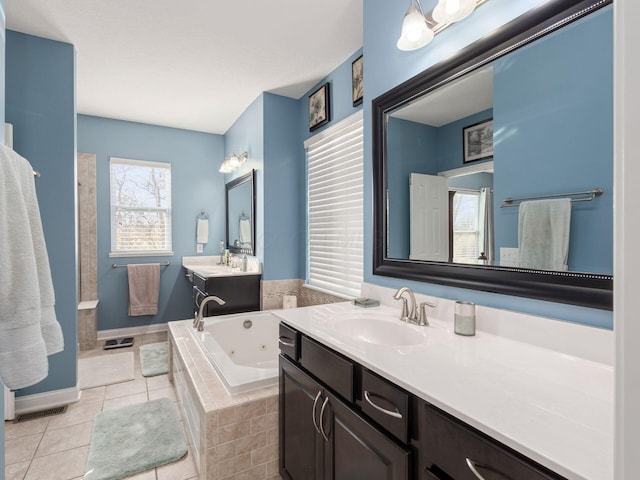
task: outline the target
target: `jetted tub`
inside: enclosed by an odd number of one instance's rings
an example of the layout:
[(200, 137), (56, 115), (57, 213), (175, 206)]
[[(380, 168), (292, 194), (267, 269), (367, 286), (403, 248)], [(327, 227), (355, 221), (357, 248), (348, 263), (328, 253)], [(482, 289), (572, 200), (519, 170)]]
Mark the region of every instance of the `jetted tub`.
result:
[(278, 337), (279, 318), (270, 312), (258, 311), (247, 313), (225, 315), (205, 318), (204, 331), (191, 330), (194, 336), (212, 364), (228, 391), (232, 395), (278, 384), (278, 356), (279, 352)]

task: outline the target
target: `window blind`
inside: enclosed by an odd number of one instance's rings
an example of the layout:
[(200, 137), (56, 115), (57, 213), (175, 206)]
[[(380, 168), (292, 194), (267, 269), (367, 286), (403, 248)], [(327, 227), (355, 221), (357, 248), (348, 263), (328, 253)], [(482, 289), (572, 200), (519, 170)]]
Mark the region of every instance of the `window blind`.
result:
[(171, 164), (110, 157), (111, 221), (111, 255), (146, 255), (171, 254), (172, 247), (171, 226)]
[(310, 286), (341, 297), (354, 298), (359, 296), (363, 277), (363, 114), (359, 112), (306, 141), (305, 146), (307, 155), (308, 191), (307, 217), (308, 247), (307, 282)]

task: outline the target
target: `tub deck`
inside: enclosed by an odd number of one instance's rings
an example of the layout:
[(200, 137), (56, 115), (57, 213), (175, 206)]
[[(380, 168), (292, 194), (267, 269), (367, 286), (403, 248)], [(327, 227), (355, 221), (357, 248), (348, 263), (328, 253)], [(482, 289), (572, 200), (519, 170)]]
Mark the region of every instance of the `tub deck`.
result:
[(169, 322), (170, 369), (169, 377), (175, 386), (188, 438), (198, 467), (200, 480), (251, 478), (253, 480), (279, 480), (278, 466), (278, 385), (235, 395), (229, 394), (211, 363), (190, 332), (192, 320)]

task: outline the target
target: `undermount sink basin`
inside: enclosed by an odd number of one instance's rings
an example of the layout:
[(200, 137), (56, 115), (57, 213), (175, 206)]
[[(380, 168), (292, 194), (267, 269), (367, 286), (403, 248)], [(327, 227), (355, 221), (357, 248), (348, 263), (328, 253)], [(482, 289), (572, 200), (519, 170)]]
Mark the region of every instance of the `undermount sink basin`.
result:
[(394, 346), (407, 346), (420, 344), (426, 342), (426, 337), (425, 333), (415, 330), (400, 322), (393, 322), (380, 320), (372, 318), (353, 318), (338, 321), (334, 327), (335, 331), (351, 338), (364, 342), (372, 344)]

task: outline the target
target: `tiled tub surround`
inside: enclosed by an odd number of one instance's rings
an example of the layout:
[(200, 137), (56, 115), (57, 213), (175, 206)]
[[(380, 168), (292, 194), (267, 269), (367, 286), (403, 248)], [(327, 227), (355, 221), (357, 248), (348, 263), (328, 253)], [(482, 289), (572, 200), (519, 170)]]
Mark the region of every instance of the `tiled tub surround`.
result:
[(294, 295), (297, 299), (297, 306), (300, 307), (325, 304), (340, 302), (344, 302), (343, 298), (338, 297), (321, 292), (304, 286), (305, 281), (297, 278), (292, 280), (272, 280), (262, 281), (262, 309), (265, 310), (283, 309), (283, 297), (286, 295)]
[(189, 331), (192, 327), (192, 320), (169, 322), (170, 363), (170, 377), (174, 383), (194, 458), (199, 468), (199, 480), (271, 480), (280, 479), (278, 472), (278, 385), (232, 396), (226, 390), (211, 364)]
[[(345, 355), (425, 400), (569, 479), (610, 480), (613, 475), (613, 332), (537, 317), (481, 307), (477, 311), (477, 334), (469, 338), (453, 333), (453, 301), (417, 296), (417, 301), (433, 301), (439, 305), (429, 318), (432, 326), (420, 327), (399, 323), (400, 304), (390, 299), (394, 290), (364, 286), (363, 295), (380, 299), (383, 306), (364, 309), (345, 303), (273, 312), (294, 328)], [(426, 333), (426, 342), (411, 346), (384, 346), (367, 342), (361, 335), (346, 336), (334, 327), (336, 319), (351, 320), (359, 317), (381, 319), (394, 323), (394, 328), (407, 328)]]
[(92, 301), (83, 301), (78, 304), (78, 339), (79, 347), (81, 351), (93, 350), (97, 344), (97, 310), (98, 300)]

